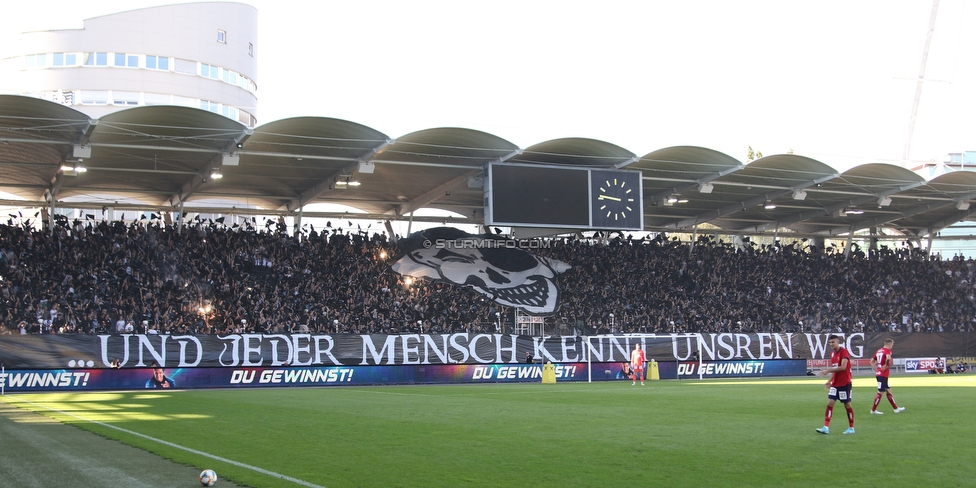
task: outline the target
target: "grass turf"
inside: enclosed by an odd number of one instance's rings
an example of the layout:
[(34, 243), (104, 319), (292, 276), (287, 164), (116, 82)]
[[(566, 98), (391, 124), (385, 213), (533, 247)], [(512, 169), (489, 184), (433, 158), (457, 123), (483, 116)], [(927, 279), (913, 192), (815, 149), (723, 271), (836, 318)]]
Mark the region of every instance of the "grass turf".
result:
[(841, 435), (847, 424), (842, 405), (837, 406), (829, 437), (814, 432), (822, 423), (826, 398), (821, 379), (795, 378), (752, 380), (663, 381), (632, 387), (629, 382), (408, 386), (37, 394), (8, 395), (4, 400), (198, 468), (213, 467), (220, 476), (254, 487), (297, 486), (277, 478), (93, 423), (97, 421), (329, 488), (352, 486), (712, 486), (976, 486), (973, 405), (974, 376), (897, 376), (891, 380), (895, 398), (907, 411), (896, 415), (882, 398), (883, 416), (867, 415), (876, 390), (873, 378), (855, 378), (856, 435)]

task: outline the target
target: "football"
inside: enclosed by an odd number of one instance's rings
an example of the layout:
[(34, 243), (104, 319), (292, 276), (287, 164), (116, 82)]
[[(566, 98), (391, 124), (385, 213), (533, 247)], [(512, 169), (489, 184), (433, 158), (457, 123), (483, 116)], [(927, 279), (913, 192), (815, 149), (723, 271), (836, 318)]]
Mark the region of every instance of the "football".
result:
[(211, 469), (205, 469), (200, 473), (199, 478), (201, 485), (209, 487), (214, 486), (217, 480), (217, 476), (215, 472)]

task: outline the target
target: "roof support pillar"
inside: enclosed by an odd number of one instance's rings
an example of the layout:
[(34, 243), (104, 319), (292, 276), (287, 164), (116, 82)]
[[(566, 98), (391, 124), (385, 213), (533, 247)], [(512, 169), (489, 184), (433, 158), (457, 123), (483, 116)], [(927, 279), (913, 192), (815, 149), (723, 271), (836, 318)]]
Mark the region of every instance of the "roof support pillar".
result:
[(295, 218), (294, 229), (293, 233), (294, 237), (299, 237), (302, 233), (301, 226), (302, 222), (303, 210), (303, 205), (300, 205), (297, 213)]
[(927, 260), (933, 260), (934, 256), (933, 249), (933, 241), (934, 233), (932, 228), (929, 228), (928, 231), (927, 256)]
[(869, 233), (870, 233), (869, 245), (868, 254), (869, 259), (876, 257), (878, 242), (877, 235), (878, 231), (878, 227), (870, 227)]
[(845, 247), (844, 255), (845, 261), (850, 257), (852, 244), (853, 242), (854, 229), (853, 224), (849, 231)]
[(185, 220), (184, 207), (184, 202), (181, 200), (179, 203), (179, 216), (177, 224), (177, 235), (181, 235)]
[(818, 254), (822, 255), (824, 252), (825, 239), (821, 236), (815, 236), (810, 239), (810, 246), (816, 248)]
[(42, 209), (42, 222), (46, 221), (47, 229), (53, 234), (55, 227), (55, 221), (54, 217), (55, 213), (55, 201), (52, 199), (49, 203), (49, 207)]

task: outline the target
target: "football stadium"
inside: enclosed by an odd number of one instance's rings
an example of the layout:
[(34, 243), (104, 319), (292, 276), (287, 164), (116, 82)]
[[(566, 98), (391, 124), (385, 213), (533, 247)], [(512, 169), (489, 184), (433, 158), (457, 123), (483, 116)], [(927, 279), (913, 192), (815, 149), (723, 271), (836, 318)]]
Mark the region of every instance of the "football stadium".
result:
[[(951, 153), (939, 161), (875, 160), (853, 165), (792, 150), (765, 156), (750, 149), (745, 161), (702, 145), (670, 144), (640, 155), (595, 137), (562, 137), (522, 146), (485, 130), (437, 126), (394, 137), (359, 122), (310, 114), (264, 121), (257, 109), (258, 8), (246, 3), (203, 2), (140, 8), (85, 19), (82, 28), (21, 32), (0, 50), (0, 205), (7, 211), (0, 226), (0, 486), (288, 487), (435, 486), (870, 486), (975, 486), (972, 409), (976, 350), (976, 263), (969, 255), (976, 152)], [(939, 17), (938, 0), (927, 11), (930, 37)]]

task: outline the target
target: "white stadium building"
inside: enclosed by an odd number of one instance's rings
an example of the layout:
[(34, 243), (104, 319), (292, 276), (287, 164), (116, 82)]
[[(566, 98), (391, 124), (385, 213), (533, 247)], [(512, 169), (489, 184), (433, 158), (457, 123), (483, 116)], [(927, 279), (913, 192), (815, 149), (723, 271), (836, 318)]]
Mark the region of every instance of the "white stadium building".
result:
[(132, 106), (173, 105), (199, 108), (220, 114), (253, 128), (257, 121), (257, 9), (241, 3), (208, 2), (153, 7), (86, 19), (82, 28), (28, 32), (19, 34), (14, 42), (0, 44), (0, 93), (32, 96), (68, 105), (95, 118)]

